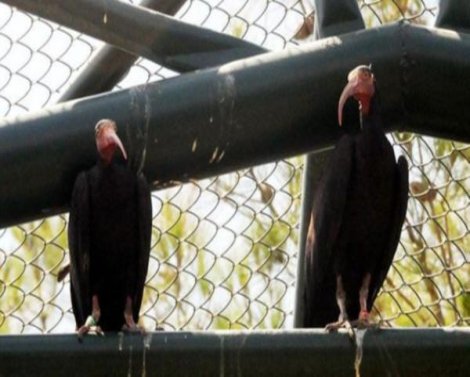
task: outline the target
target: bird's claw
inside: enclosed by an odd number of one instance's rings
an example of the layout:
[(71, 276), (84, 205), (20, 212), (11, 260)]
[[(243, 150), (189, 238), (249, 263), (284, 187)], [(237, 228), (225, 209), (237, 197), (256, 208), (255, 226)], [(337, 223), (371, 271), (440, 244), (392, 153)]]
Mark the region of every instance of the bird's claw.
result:
[(122, 327), (122, 331), (129, 333), (139, 333), (143, 335), (147, 334), (146, 333), (146, 330), (138, 325), (130, 326), (126, 324), (125, 323)]
[(77, 331), (78, 338), (80, 342), (83, 340), (83, 336), (90, 332), (96, 333), (95, 334), (103, 337), (104, 333), (98, 323), (100, 317), (100, 313), (96, 297), (93, 297), (94, 303), (93, 302), (94, 309), (92, 314), (88, 316), (84, 324)]
[(356, 328), (359, 329), (377, 329), (381, 328), (380, 323), (376, 323), (371, 321), (368, 319), (367, 319), (360, 318), (356, 320), (351, 322), (351, 325)]
[(351, 322), (352, 326), (358, 329), (376, 329), (380, 328), (381, 323), (376, 323), (372, 321), (370, 321), (370, 314), (369, 312), (364, 310), (359, 313), (359, 318), (356, 320)]
[(335, 332), (342, 328), (346, 329), (346, 330), (348, 334), (351, 339), (354, 339), (354, 334), (353, 327), (350, 321), (348, 320), (338, 320), (338, 321), (331, 323), (330, 323), (325, 326), (325, 330), (330, 333)]
[(93, 333), (99, 336), (104, 336), (104, 333), (100, 326), (94, 325), (95, 326), (86, 325), (82, 325), (77, 331), (77, 336), (79, 341), (82, 342), (84, 335), (88, 334), (89, 333)]
[(147, 334), (146, 333), (146, 331), (144, 328), (137, 325), (131, 315), (130, 317), (125, 316), (125, 323), (122, 327), (123, 332), (134, 333), (139, 333), (143, 335)]
[(333, 332), (338, 330), (341, 328), (349, 329), (352, 327), (350, 322), (347, 320), (338, 320), (338, 321), (330, 323), (325, 326), (325, 330), (328, 332)]

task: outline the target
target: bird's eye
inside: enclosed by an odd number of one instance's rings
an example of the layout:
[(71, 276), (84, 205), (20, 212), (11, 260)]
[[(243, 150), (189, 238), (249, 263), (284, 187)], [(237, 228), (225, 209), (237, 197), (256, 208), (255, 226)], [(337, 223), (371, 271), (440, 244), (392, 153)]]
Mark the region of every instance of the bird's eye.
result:
[(361, 73), (363, 79), (369, 79), (371, 77), (371, 73), (369, 71), (365, 70), (364, 69)]

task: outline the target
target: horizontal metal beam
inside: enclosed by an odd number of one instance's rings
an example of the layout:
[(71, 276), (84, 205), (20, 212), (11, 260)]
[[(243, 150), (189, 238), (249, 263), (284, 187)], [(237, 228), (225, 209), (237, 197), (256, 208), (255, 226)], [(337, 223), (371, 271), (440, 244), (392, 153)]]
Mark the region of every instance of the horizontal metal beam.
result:
[[(62, 102), (108, 91), (121, 81), (138, 58), (139, 57), (109, 45), (105, 45), (94, 55), (92, 59), (80, 73), (73, 83), (61, 97), (59, 101)], [(174, 15), (187, 0), (144, 0), (138, 5), (140, 6), (155, 10), (167, 14)]]
[(76, 0), (72, 1), (54, 0), (0, 0), (2, 2), (76, 30), (102, 40), (135, 55), (144, 57), (164, 66), (179, 72), (184, 72), (216, 66), (238, 59), (258, 54), (267, 51), (261, 47), (231, 36), (219, 33), (180, 21), (151, 10), (115, 0)]
[(372, 62), (378, 83), (386, 129), (407, 131), (470, 142), (468, 100), (470, 96), (470, 86), (461, 84), (470, 81), (470, 36), (399, 23), (394, 25), (321, 40), (300, 48), (265, 54), (225, 65), (125, 90), (64, 103), (29, 114), (0, 122), (0, 227), (67, 210), (67, 204), (74, 179), (79, 171), (92, 165), (96, 158), (93, 127), (98, 120), (105, 117), (115, 119), (131, 156), (146, 156), (144, 172), (154, 189), (163, 187), (171, 181), (185, 181), (207, 177), (331, 146), (341, 134), (336, 115), (337, 101), (349, 70), (359, 64)]
[[(155, 332), (146, 335), (108, 334), (104, 337), (88, 336), (79, 344), (75, 335), (0, 336), (0, 375), (9, 377), (100, 376), (213, 376), (240, 376), (249, 377), (298, 376), (349, 377), (354, 375), (354, 362), (356, 355), (356, 345), (345, 333), (327, 334), (322, 330), (298, 330), (294, 331)], [(369, 330), (364, 334), (360, 373), (362, 377), (376, 376), (427, 377), (466, 377), (470, 368), (470, 331), (457, 329), (405, 329), (399, 330)]]

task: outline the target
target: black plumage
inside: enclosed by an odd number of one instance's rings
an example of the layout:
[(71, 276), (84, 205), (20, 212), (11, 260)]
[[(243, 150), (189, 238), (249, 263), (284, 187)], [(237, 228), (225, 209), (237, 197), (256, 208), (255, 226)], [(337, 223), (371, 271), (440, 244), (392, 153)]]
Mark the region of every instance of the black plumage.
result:
[(353, 132), (344, 134), (337, 144), (315, 194), (306, 246), (305, 261), (306, 284), (304, 293), (305, 315), (304, 327), (322, 327), (328, 325), (332, 328), (340, 327), (348, 321), (358, 319), (364, 323), (368, 322), (368, 314), (388, 272), (397, 247), (406, 212), (408, 192), (408, 169), (406, 159), (401, 156), (396, 163), (393, 148), (383, 132), (378, 97), (375, 93), (374, 77), (368, 67), (361, 66), (349, 73), (349, 83), (340, 99), (339, 120), (341, 124), (342, 107), (347, 97), (353, 95), (361, 103), (361, 125)]
[(124, 328), (135, 329), (138, 319), (149, 261), (152, 215), (150, 192), (146, 181), (142, 174), (136, 174), (130, 170), (125, 162), (114, 156), (116, 147), (120, 148), (125, 157), (125, 150), (117, 137), (114, 122), (102, 119), (97, 126), (97, 144), (99, 155), (98, 163), (89, 170), (80, 173), (76, 179), (72, 194), (68, 232), (70, 255), (71, 292), (73, 311), (80, 336), (94, 326), (103, 331), (118, 331)]

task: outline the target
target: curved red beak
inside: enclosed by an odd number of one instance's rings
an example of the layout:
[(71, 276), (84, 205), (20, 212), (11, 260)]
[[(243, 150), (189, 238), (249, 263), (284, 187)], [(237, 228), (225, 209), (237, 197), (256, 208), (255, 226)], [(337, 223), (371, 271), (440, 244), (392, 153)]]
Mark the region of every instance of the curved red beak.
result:
[(342, 118), (343, 108), (348, 98), (352, 96), (359, 101), (360, 106), (360, 110), (363, 115), (367, 115), (369, 113), (370, 101), (375, 92), (374, 81), (374, 76), (369, 66), (362, 65), (353, 69), (348, 75), (348, 82), (341, 94), (338, 104), (338, 122), (341, 127), (342, 125)]
[(120, 149), (124, 158), (127, 159), (127, 154), (125, 149), (120, 139), (117, 135), (117, 127), (114, 121), (108, 119), (104, 119), (99, 121), (95, 127), (97, 149), (102, 159), (109, 163), (111, 161), (117, 146)]

